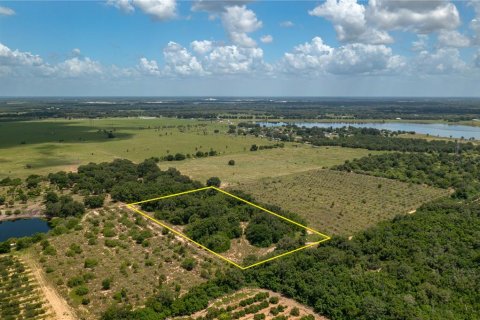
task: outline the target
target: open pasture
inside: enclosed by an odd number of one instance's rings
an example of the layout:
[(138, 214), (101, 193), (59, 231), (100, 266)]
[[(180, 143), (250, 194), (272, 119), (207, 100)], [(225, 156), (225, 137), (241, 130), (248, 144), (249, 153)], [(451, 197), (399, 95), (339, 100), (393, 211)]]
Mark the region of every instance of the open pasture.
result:
[[(107, 118), (103, 119), (48, 120), (21, 122), (4, 122), (0, 124), (0, 178), (7, 176), (24, 177), (33, 174), (45, 174), (50, 172), (75, 170), (78, 165), (93, 162), (111, 161), (115, 158), (125, 158), (137, 162), (152, 157), (161, 157), (171, 154), (181, 153), (185, 154), (194, 154), (198, 151), (209, 152), (212, 148), (219, 154), (229, 154), (243, 152), (249, 149), (252, 144), (270, 144), (264, 139), (248, 136), (239, 136), (227, 135), (228, 121), (207, 121), (167, 118)], [(165, 163), (160, 166), (175, 166), (177, 163)]]
[[(250, 151), (239, 153), (199, 159), (191, 159), (175, 163), (175, 167), (184, 174), (188, 175), (194, 179), (204, 181), (210, 177), (217, 176), (222, 180), (224, 186), (236, 185), (240, 183), (254, 182), (258, 179), (269, 177), (276, 177), (305, 171), (315, 169), (319, 169), (335, 165), (342, 164), (347, 160), (364, 157), (370, 154), (380, 154), (381, 152), (359, 149), (336, 147), (313, 147), (308, 145), (298, 144), (286, 144), (284, 148), (260, 150), (254, 152)], [(229, 160), (234, 160), (236, 164), (232, 166), (228, 165)], [(256, 198), (261, 202), (266, 203), (263, 198)], [(267, 140), (262, 140), (265, 145)]]
[(238, 184), (235, 189), (244, 190), (263, 202), (277, 205), (287, 210), (297, 213), (306, 219), (311, 227), (320, 230), (328, 235), (341, 235), (348, 236), (374, 225), (380, 221), (390, 219), (397, 215), (411, 213), (422, 204), (440, 197), (448, 195), (449, 191), (421, 185), (404, 183), (398, 181), (351, 173), (328, 170), (313, 170), (306, 172), (273, 178), (265, 178), (255, 182)]

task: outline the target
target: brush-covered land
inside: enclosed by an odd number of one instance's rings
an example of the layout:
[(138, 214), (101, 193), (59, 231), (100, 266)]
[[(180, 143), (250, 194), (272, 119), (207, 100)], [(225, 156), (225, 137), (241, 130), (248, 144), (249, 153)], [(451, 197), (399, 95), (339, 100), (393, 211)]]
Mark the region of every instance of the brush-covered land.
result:
[(309, 225), (326, 234), (350, 236), (381, 221), (391, 219), (398, 215), (404, 215), (413, 212), (424, 203), (441, 197), (448, 196), (448, 190), (411, 183), (405, 183), (389, 179), (384, 179), (366, 175), (328, 170), (313, 170), (301, 173), (283, 176), (276, 178), (265, 178), (252, 183), (239, 184), (237, 188), (248, 192), (258, 199), (295, 212), (308, 221)]

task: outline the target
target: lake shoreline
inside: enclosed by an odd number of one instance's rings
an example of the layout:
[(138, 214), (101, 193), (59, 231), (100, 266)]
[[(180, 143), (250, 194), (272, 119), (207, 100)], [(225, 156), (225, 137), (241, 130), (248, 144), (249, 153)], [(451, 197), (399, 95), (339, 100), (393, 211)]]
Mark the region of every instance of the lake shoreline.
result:
[(48, 220), (48, 216), (42, 213), (30, 212), (26, 212), (28, 213), (15, 214), (7, 215), (4, 213), (0, 215), (0, 222), (11, 221), (23, 219), (29, 219), (36, 218)]

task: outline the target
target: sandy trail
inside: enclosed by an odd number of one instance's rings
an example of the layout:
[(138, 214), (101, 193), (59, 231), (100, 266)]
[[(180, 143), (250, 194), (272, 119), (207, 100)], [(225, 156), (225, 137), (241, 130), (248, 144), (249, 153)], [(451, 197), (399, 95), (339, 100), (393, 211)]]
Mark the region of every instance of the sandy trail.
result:
[(21, 257), (21, 258), (25, 264), (31, 270), (32, 274), (38, 282), (40, 290), (42, 291), (46, 300), (50, 304), (54, 319), (63, 320), (76, 320), (78, 319), (72, 309), (68, 304), (58, 293), (47, 281), (40, 266), (37, 263), (32, 257), (25, 255)]

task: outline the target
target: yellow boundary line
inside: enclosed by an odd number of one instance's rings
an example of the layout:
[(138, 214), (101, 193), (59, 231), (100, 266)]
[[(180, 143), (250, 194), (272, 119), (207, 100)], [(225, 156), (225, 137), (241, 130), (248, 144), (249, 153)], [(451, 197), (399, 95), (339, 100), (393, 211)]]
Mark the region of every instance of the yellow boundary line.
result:
[[(150, 199), (127, 204), (127, 207), (146, 218), (167, 229), (177, 235), (195, 244), (205, 250), (211, 253), (217, 257), (237, 267), (242, 270), (248, 269), (285, 256), (321, 243), (330, 240), (331, 237), (317, 231), (292, 220), (255, 204), (214, 186), (208, 186), (200, 188), (164, 196)], [(255, 263), (244, 267), (240, 265), (220, 254), (210, 249), (169, 226), (162, 222), (152, 217), (146, 213), (136, 208), (135, 205), (153, 201), (160, 200), (201, 191), (211, 189), (212, 189), (234, 198), (249, 205), (282, 219), (323, 237), (322, 240), (310, 243), (304, 246), (278, 255)]]

